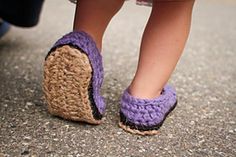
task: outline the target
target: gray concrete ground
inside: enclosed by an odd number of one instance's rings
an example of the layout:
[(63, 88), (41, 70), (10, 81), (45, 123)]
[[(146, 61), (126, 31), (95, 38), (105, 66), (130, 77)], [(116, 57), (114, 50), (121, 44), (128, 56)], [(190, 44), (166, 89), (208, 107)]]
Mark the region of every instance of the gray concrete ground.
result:
[(65, 33), (71, 30), (74, 9), (73, 5), (64, 0), (51, 0), (45, 2), (40, 23), (37, 27), (30, 29), (13, 28), (4, 38), (0, 39), (0, 156), (122, 156), (132, 156), (136, 157), (147, 156), (190, 156), (199, 157), (206, 156), (217, 157), (236, 156), (236, 43), (236, 0), (198, 0), (195, 6), (192, 30), (185, 52), (169, 83), (177, 88), (179, 104), (173, 113), (165, 122), (158, 135), (146, 137), (135, 136), (125, 132), (117, 126), (119, 97), (131, 80), (134, 74), (137, 62), (140, 39), (146, 21), (150, 12), (150, 8), (137, 6), (127, 1), (123, 8), (113, 20), (106, 33), (103, 52), (106, 75), (103, 90), (107, 105), (107, 109), (103, 124), (99, 126), (92, 126), (63, 120), (49, 115), (46, 109), (41, 88), (43, 60), (47, 52), (56, 39)]

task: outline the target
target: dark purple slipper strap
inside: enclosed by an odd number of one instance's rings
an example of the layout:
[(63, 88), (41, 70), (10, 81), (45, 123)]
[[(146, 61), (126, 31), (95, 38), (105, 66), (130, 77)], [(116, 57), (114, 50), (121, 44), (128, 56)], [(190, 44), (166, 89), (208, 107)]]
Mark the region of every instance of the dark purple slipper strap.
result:
[(169, 86), (165, 86), (161, 94), (158, 98), (152, 99), (144, 99), (136, 98), (129, 94), (127, 89), (125, 90), (121, 99), (121, 113), (125, 116), (128, 121), (136, 125), (143, 126), (154, 126), (159, 124), (162, 123), (165, 118), (165, 117), (170, 110), (174, 107), (177, 101), (177, 98), (175, 90), (171, 87)]
[(72, 32), (65, 35), (60, 39), (56, 42), (49, 53), (49, 54), (58, 47), (65, 45), (70, 45), (82, 50), (88, 57), (90, 61), (93, 71), (92, 82), (93, 94), (93, 98), (95, 102), (96, 107), (97, 107), (99, 112), (102, 114), (105, 112), (105, 105), (104, 98), (100, 95), (100, 91), (103, 81), (104, 72), (103, 69), (102, 57), (94, 41), (91, 36), (84, 32), (80, 31), (81, 32)]

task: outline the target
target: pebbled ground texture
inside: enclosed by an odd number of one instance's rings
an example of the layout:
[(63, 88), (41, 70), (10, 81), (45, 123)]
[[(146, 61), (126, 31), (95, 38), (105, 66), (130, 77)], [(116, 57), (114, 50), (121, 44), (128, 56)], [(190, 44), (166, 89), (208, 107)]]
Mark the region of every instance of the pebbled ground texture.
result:
[(236, 12), (236, 0), (198, 0), (195, 5), (192, 29), (185, 51), (169, 83), (176, 87), (179, 100), (176, 108), (166, 120), (157, 135), (144, 137), (130, 134), (118, 127), (119, 117), (119, 101), (121, 94), (130, 82), (134, 74), (137, 63), (139, 46), (143, 29), (150, 13), (150, 7), (136, 6), (133, 1), (126, 2), (122, 10), (115, 16), (104, 37), (103, 57), (105, 72), (105, 78), (102, 91), (107, 103), (107, 108), (103, 124), (96, 126), (68, 121), (52, 116), (47, 112), (42, 91), (42, 69), (45, 56), (56, 40), (64, 34), (71, 31), (75, 6), (64, 0), (51, 0), (45, 2), (39, 26), (29, 29), (24, 29), (13, 27), (0, 41), (0, 156), (97, 156), (111, 156), (129, 157), (158, 156), (167, 157), (171, 156), (218, 157), (236, 157), (236, 69), (236, 43), (236, 22), (235, 18)]

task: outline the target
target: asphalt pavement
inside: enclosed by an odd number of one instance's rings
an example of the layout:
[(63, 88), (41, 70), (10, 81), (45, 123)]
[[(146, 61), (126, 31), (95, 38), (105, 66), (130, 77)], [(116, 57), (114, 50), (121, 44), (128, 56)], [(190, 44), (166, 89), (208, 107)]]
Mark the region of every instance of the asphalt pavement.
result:
[(43, 96), (41, 85), (42, 79), (42, 68), (45, 55), (54, 42), (65, 33), (71, 31), (75, 6), (65, 0), (47, 0), (44, 5), (39, 25), (33, 28), (27, 29), (13, 27), (0, 41), (0, 156), (10, 157), (15, 156), (84, 156), (88, 157), (92, 156), (101, 157), (106, 156), (113, 157), (152, 157), (156, 156), (167, 157), (186, 157), (190, 156), (197, 157), (236, 157), (236, 151), (236, 21), (236, 0), (197, 0), (194, 8), (192, 30), (185, 51), (169, 83), (175, 87), (178, 94), (179, 104), (161, 128), (158, 135), (143, 137), (127, 133), (118, 127), (119, 98), (122, 92), (132, 80), (137, 64), (139, 47), (141, 36), (151, 8), (138, 6), (131, 2), (126, 2), (123, 8), (114, 18), (108, 28), (104, 38), (103, 52), (105, 71), (105, 79), (102, 90), (107, 104), (107, 108), (103, 124), (98, 126), (89, 125), (64, 120), (50, 115), (47, 111)]

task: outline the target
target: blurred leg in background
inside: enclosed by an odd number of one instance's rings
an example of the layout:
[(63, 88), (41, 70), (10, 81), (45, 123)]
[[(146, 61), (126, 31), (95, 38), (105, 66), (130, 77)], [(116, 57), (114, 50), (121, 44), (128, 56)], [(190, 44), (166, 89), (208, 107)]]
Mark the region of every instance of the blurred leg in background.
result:
[(44, 0), (1, 0), (0, 3), (0, 37), (1, 37), (9, 30), (9, 26), (12, 25), (13, 25), (21, 27), (31, 27), (36, 26), (39, 20), (40, 14)]

